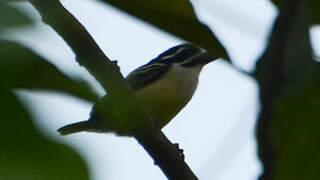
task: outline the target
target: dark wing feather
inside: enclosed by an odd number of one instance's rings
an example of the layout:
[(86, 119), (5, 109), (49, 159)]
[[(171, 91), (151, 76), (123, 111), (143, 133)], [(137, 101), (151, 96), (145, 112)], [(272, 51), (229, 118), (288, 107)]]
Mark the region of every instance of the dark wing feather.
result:
[(170, 66), (166, 64), (160, 63), (151, 63), (153, 64), (148, 64), (140, 67), (129, 74), (126, 78), (129, 84), (133, 90), (138, 90), (148, 85), (162, 77), (165, 73), (169, 70)]

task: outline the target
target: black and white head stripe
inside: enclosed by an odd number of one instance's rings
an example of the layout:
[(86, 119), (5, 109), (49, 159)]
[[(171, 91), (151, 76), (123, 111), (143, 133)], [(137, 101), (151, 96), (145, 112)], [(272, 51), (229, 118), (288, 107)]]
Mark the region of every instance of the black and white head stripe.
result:
[(193, 45), (189, 44), (182, 44), (169, 49), (163, 53), (158, 56), (158, 60), (161, 61), (162, 61), (181, 62), (190, 57), (201, 52), (201, 49)]
[(194, 67), (198, 65), (203, 65), (208, 63), (214, 60), (210, 54), (203, 49), (191, 44), (183, 44), (171, 48), (166, 51), (162, 53), (157, 57), (146, 64), (137, 68), (126, 77), (131, 87), (135, 90), (137, 90), (161, 78), (165, 74), (169, 71), (173, 64), (177, 64), (181, 66), (189, 68), (190, 67)]
[(194, 55), (202, 52), (202, 49), (194, 45), (190, 44), (183, 44), (176, 46), (169, 49), (162, 53), (157, 57), (149, 62), (148, 64), (155, 63), (166, 63), (166, 64), (182, 62), (190, 57), (194, 56)]
[(146, 65), (156, 64), (157, 63), (170, 65), (174, 63), (179, 64), (180, 64), (185, 67), (191, 67), (195, 66), (199, 64), (205, 64), (204, 59), (208, 53), (203, 49), (199, 47), (192, 44), (183, 44), (176, 46), (169, 49), (159, 55), (159, 56), (152, 60), (147, 64)]

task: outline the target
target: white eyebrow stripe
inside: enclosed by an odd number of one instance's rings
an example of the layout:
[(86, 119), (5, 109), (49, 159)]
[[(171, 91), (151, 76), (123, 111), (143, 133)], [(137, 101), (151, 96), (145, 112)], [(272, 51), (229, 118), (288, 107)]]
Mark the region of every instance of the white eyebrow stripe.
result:
[(183, 61), (177, 63), (177, 64), (182, 65), (183, 64), (187, 64), (191, 62), (195, 59), (196, 59), (202, 55), (203, 53), (204, 52), (200, 52), (196, 54), (195, 55), (190, 57)]
[(187, 47), (183, 47), (181, 48), (174, 52), (176, 53), (168, 55), (167, 55), (161, 58), (162, 59), (169, 59), (175, 56), (184, 50), (188, 48)]
[(161, 58), (161, 59), (166, 60), (164, 59), (169, 59), (175, 56), (177, 54), (173, 54), (171, 55), (167, 55)]
[(154, 64), (147, 65), (141, 68), (137, 69), (137, 70), (142, 72), (143, 71), (149, 71), (150, 70), (159, 68), (161, 66), (166, 66), (168, 65), (157, 63), (152, 63)]

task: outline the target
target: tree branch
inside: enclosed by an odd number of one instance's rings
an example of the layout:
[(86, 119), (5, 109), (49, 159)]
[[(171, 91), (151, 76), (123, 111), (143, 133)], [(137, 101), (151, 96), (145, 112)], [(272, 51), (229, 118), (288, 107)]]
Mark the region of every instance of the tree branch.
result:
[[(109, 93), (114, 95), (119, 94), (126, 94), (131, 93), (128, 85), (123, 77), (116, 67), (108, 58), (102, 51), (87, 31), (74, 16), (71, 15), (62, 5), (58, 0), (30, 0), (30, 2), (38, 11), (41, 15), (43, 21), (54, 29), (67, 43), (71, 48), (75, 54), (77, 61), (80, 65), (85, 67), (99, 82), (106, 91), (107, 89)], [(120, 90), (122, 92), (117, 92)]]
[(187, 164), (186, 164), (182, 155), (179, 151), (180, 151), (177, 146), (172, 144), (164, 134), (160, 131), (152, 134), (148, 136), (142, 135), (144, 136), (135, 136), (137, 140), (154, 160), (155, 164), (159, 166), (165, 175), (171, 180), (196, 180), (198, 179)]
[[(119, 71), (118, 67), (108, 59), (90, 35), (77, 19), (70, 14), (62, 5), (58, 0), (28, 0), (38, 11), (42, 17), (43, 21), (54, 29), (68, 44), (76, 55), (77, 62), (88, 70), (98, 81), (107, 92), (108, 90), (108, 95), (119, 101), (118, 104), (129, 104), (127, 108), (133, 108), (131, 101), (135, 101), (135, 97), (133, 92), (124, 78)], [(197, 178), (182, 158), (178, 150), (166, 137), (161, 131), (155, 130), (155, 125), (151, 123), (152, 120), (149, 121), (150, 126), (143, 125), (140, 128), (148, 127), (154, 130), (144, 129), (144, 132), (140, 131), (134, 136), (154, 160), (168, 178), (174, 180), (195, 180)], [(135, 112), (133, 119), (139, 118), (141, 119), (145, 118), (152, 119), (138, 112)], [(132, 109), (127, 110), (132, 112)]]

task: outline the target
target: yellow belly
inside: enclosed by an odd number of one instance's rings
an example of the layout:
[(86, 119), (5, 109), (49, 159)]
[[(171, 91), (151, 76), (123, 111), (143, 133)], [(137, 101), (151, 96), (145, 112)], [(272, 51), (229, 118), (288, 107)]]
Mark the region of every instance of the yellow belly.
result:
[(185, 106), (190, 100), (195, 90), (197, 83), (192, 83), (190, 86), (190, 82), (186, 81), (182, 81), (174, 76), (171, 78), (164, 78), (142, 89), (137, 92), (137, 96), (145, 106), (145, 108), (153, 114), (156, 119), (160, 121), (159, 124), (161, 128), (163, 127), (180, 112), (181, 109), (185, 107)]

